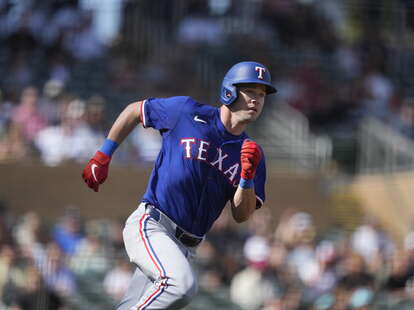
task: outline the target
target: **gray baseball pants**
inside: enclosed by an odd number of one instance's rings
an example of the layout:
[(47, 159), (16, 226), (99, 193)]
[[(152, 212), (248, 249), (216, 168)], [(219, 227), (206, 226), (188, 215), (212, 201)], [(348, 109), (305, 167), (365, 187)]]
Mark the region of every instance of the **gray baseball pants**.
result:
[(122, 300), (117, 306), (116, 310), (173, 309), (181, 309), (188, 304), (197, 291), (197, 285), (196, 278), (189, 261), (194, 255), (196, 247), (188, 247), (183, 244), (175, 237), (176, 225), (167, 217), (163, 215), (155, 220), (150, 215), (151, 206), (141, 203), (137, 209), (127, 219), (123, 233), (125, 247), (130, 260), (137, 267), (127, 292)]

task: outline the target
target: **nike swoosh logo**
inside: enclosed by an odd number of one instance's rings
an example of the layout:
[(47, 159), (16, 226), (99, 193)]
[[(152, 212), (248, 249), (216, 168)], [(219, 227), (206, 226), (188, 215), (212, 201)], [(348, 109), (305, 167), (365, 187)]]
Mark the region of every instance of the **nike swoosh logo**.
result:
[(98, 182), (97, 178), (95, 174), (95, 169), (99, 166), (95, 164), (92, 164), (91, 168), (93, 177), (94, 178), (96, 182)]
[(199, 118), (197, 114), (194, 118), (194, 121), (204, 123), (206, 124), (207, 122), (204, 120)]

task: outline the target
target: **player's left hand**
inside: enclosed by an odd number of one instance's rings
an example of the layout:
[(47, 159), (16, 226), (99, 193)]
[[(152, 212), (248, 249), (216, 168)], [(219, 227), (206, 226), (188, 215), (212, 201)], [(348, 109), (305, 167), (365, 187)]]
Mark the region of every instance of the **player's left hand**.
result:
[(108, 175), (109, 166), (110, 160), (111, 162), (111, 157), (100, 151), (97, 151), (93, 157), (90, 160), (83, 170), (82, 177), (87, 185), (91, 188), (96, 192), (100, 191), (99, 190), (99, 185), (103, 183), (106, 179)]
[(241, 164), (242, 168), (241, 172), (241, 176), (243, 179), (250, 180), (254, 178), (256, 171), (262, 157), (262, 152), (259, 146), (256, 142), (246, 139), (243, 143), (241, 150)]

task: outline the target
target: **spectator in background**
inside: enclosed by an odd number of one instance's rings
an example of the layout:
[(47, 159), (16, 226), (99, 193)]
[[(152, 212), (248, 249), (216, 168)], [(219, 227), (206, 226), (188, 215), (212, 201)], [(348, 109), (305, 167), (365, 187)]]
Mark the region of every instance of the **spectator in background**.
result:
[(103, 138), (106, 133), (108, 129), (108, 125), (106, 122), (106, 110), (105, 108), (107, 104), (106, 100), (102, 96), (98, 95), (94, 95), (89, 98), (86, 102), (86, 121), (89, 127), (95, 136)]
[(110, 267), (110, 264), (108, 258), (108, 250), (104, 245), (102, 241), (103, 226), (100, 222), (91, 220), (86, 223), (86, 235), (77, 245), (70, 261), (70, 266), (77, 276), (96, 276), (99, 278), (103, 277)]
[(361, 74), (362, 67), (361, 60), (358, 56), (357, 50), (348, 43), (344, 42), (336, 49), (335, 60), (338, 65), (337, 70), (342, 79), (346, 81), (351, 82), (358, 77), (359, 74)]
[(341, 287), (350, 292), (360, 287), (374, 288), (375, 284), (375, 280), (373, 275), (367, 271), (366, 264), (363, 257), (358, 254), (353, 252), (349, 252), (343, 259), (341, 263), (341, 267), (339, 275), (338, 284)]
[(391, 102), (395, 94), (395, 88), (390, 78), (386, 75), (378, 70), (378, 68), (369, 68), (367, 72), (364, 75), (362, 82), (362, 115), (370, 117), (376, 117), (383, 120), (387, 120), (390, 116), (391, 112)]
[(226, 276), (223, 277), (222, 270), (223, 272), (222, 266), (213, 262), (213, 263), (208, 266), (204, 268), (200, 276), (200, 287), (206, 292), (210, 294), (215, 294), (215, 296), (224, 296), (226, 299), (228, 296), (228, 287), (223, 280)]
[(26, 258), (32, 261), (38, 260), (44, 253), (44, 247), (41, 240), (42, 236), (41, 234), (42, 232), (41, 222), (38, 214), (34, 212), (30, 211), (23, 215), (20, 222), (15, 226), (13, 231), (16, 242), (19, 246), (22, 255)]
[[(288, 263), (298, 274), (302, 281), (306, 282), (313, 277), (315, 269), (313, 267), (317, 265), (314, 251), (315, 251), (315, 239), (316, 228), (311, 215), (305, 212), (295, 212), (289, 219), (286, 227), (287, 231), (285, 244), (289, 247)], [(308, 266), (308, 268), (303, 268), (303, 266)]]
[(49, 74), (48, 80), (51, 81), (56, 81), (62, 84), (62, 86), (66, 85), (70, 80), (71, 76), (70, 63), (70, 59), (65, 55), (61, 52), (57, 52), (49, 59), (48, 68), (48, 76)]
[(36, 310), (40, 309), (45, 310), (61, 310), (65, 309), (64, 300), (51, 290), (47, 288), (44, 283), (41, 275), (38, 270), (34, 267), (29, 265), (25, 270), (25, 278), (26, 280), (22, 292), (18, 297), (15, 303), (19, 310)]
[(67, 1), (66, 3), (55, 5), (56, 8), (51, 17), (46, 27), (44, 27), (43, 38), (45, 44), (55, 51), (57, 50), (61, 50), (62, 46), (61, 47), (62, 41), (67, 33), (76, 26), (79, 21), (81, 14), (80, 10), (77, 6), (75, 1)]
[(275, 287), (273, 282), (267, 280), (265, 276), (269, 261), (269, 256), (270, 252), (269, 241), (265, 238), (261, 236), (252, 236), (246, 242), (243, 250), (247, 263), (247, 267), (236, 274), (232, 280), (230, 288), (230, 297), (233, 302), (238, 305), (244, 310), (255, 310), (262, 306), (266, 300), (275, 297)]
[(65, 35), (63, 41), (63, 45), (66, 50), (78, 61), (85, 62), (101, 57), (104, 53), (104, 47), (102, 43), (97, 36), (92, 27), (92, 13), (89, 11), (82, 11), (79, 18), (76, 23)]
[(283, 309), (284, 300), (284, 296), (289, 296), (288, 291), (293, 289), (300, 283), (295, 273), (289, 268), (287, 259), (288, 251), (284, 244), (278, 241), (273, 241), (270, 245), (270, 249), (267, 269), (263, 275), (266, 280), (273, 284), (273, 290), (274, 294), (264, 302), (264, 306), (263, 310), (274, 310)]
[(408, 290), (410, 285), (412, 286), (414, 274), (410, 269), (409, 258), (406, 252), (402, 251), (397, 251), (393, 256), (390, 262), (389, 271), (388, 275), (384, 284), (384, 289), (392, 294), (394, 298), (405, 299), (411, 297)]
[(129, 282), (131, 281), (133, 274), (130, 263), (125, 257), (116, 258), (114, 266), (110, 270), (105, 276), (103, 283), (104, 288), (107, 294), (112, 297), (115, 301), (119, 302), (125, 294), (128, 288)]
[(19, 161), (27, 158), (33, 153), (32, 150), (28, 144), (22, 129), (20, 125), (12, 121), (8, 121), (5, 126), (5, 131), (4, 135), (0, 139), (0, 162), (6, 162)]
[(29, 144), (32, 143), (37, 134), (47, 125), (46, 120), (40, 110), (39, 101), (39, 92), (37, 88), (31, 86), (23, 89), (19, 103), (12, 113), (12, 121), (20, 127), (24, 136)]
[(133, 148), (140, 160), (151, 163), (155, 161), (161, 148), (161, 136), (158, 131), (151, 129), (152, 128), (147, 129), (140, 126), (132, 132), (130, 140)]
[(374, 299), (374, 293), (372, 289), (366, 288), (358, 288), (358, 289), (354, 291), (350, 297), (349, 302), (349, 308), (352, 310), (367, 310), (371, 309), (371, 305)]
[(65, 254), (70, 255), (74, 254), (79, 243), (84, 237), (81, 228), (81, 221), (77, 209), (70, 207), (66, 209), (65, 213), (61, 219), (57, 223), (53, 229), (52, 233), (52, 237), (58, 244)]
[(9, 303), (15, 293), (9, 291), (12, 289), (16, 289), (24, 284), (26, 280), (24, 273), (21, 267), (18, 262), (19, 260), (19, 254), (14, 246), (6, 244), (1, 244), (0, 247), (0, 308), (1, 306), (1, 302)]
[(381, 227), (378, 219), (371, 217), (366, 217), (365, 221), (363, 224), (356, 228), (351, 237), (351, 246), (353, 251), (354, 251), (363, 257), (368, 266), (376, 261), (376, 259), (380, 259), (382, 257), (389, 257), (394, 250), (394, 245), (386, 233)]
[(304, 297), (309, 303), (324, 295), (328, 294), (333, 291), (337, 283), (337, 274), (335, 269), (336, 252), (334, 243), (327, 240), (323, 240), (316, 246), (314, 259), (306, 265), (304, 265), (300, 268), (309, 270), (307, 276), (303, 280), (304, 287), (302, 289), (304, 293)]
[(51, 241), (46, 244), (46, 248), (45, 255), (37, 260), (37, 265), (42, 275), (46, 285), (50, 289), (58, 295), (63, 298), (73, 295), (76, 291), (76, 283), (75, 278), (73, 273), (66, 264), (66, 257), (57, 243), (53, 241)]
[(52, 79), (46, 82), (43, 87), (43, 95), (41, 101), (41, 111), (47, 120), (49, 126), (55, 126), (60, 123), (63, 112), (65, 105), (65, 100), (67, 96), (65, 93), (64, 85), (61, 81)]
[(121, 18), (122, 8), (126, 0), (80, 0), (79, 3), (80, 8), (84, 10), (88, 10), (92, 11), (93, 19), (92, 26), (93, 30), (97, 37), (101, 42), (107, 46), (110, 46), (118, 36), (121, 24)]
[(296, 209), (287, 208), (282, 214), (279, 219), (279, 222), (275, 230), (274, 235), (275, 239), (281, 242), (287, 246), (289, 250), (295, 247), (299, 243), (306, 242), (314, 239), (315, 235), (315, 227), (312, 216), (308, 213), (295, 210)]
[(414, 139), (414, 97), (407, 97), (402, 101), (401, 106), (396, 109), (398, 110), (392, 114), (391, 119), (391, 123), (393, 127), (406, 137), (411, 138), (409, 139)]
[(311, 310), (324, 310), (333, 309), (333, 308), (335, 301), (335, 297), (331, 294), (324, 294), (316, 299), (312, 306)]
[(22, 247), (32, 247), (34, 243), (38, 241), (40, 226), (40, 219), (37, 213), (33, 212), (34, 211), (30, 211), (22, 216), (21, 221), (15, 228), (14, 234), (16, 242)]
[(85, 102), (76, 98), (70, 102), (64, 110), (60, 125), (46, 127), (36, 136), (35, 143), (40, 152), (43, 162), (50, 166), (55, 166), (65, 161), (70, 160), (82, 161), (89, 157), (92, 152), (103, 142), (104, 138), (102, 133), (92, 131), (91, 127), (85, 122), (86, 112)]
[(349, 310), (348, 306), (349, 304), (349, 299), (351, 295), (351, 291), (340, 285), (335, 288), (333, 293), (334, 299), (334, 303), (332, 307), (332, 310)]

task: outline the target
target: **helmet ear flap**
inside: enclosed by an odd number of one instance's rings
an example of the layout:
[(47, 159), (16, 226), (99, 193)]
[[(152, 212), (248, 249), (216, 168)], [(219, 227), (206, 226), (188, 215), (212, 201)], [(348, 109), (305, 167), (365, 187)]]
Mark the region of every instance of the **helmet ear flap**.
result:
[(222, 89), (221, 92), (221, 102), (225, 105), (229, 105), (233, 103), (237, 98), (237, 91), (236, 87), (232, 85), (227, 83), (223, 83)]

